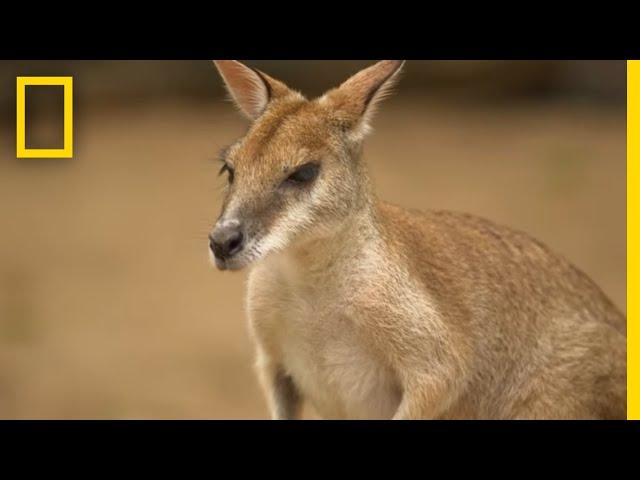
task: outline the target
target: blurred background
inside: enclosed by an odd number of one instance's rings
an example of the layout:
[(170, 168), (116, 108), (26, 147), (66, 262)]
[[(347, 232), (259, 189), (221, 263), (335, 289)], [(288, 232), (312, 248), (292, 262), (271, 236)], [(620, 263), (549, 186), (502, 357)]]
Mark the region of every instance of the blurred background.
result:
[[(225, 98), (221, 81), (209, 61), (0, 61), (0, 418), (267, 418), (267, 410), (252, 370), (253, 354), (243, 310), (246, 273), (219, 272), (208, 264), (206, 235), (218, 213), (224, 178), (217, 177), (217, 151), (242, 135), (248, 125)], [(395, 94), (382, 105), (364, 151), (380, 196), (405, 207), (463, 210), (521, 229), (540, 239), (591, 276), (622, 311), (626, 313), (626, 65), (621, 61), (409, 61)], [(74, 159), (15, 159), (15, 76), (74, 76)], [(336, 85), (372, 61), (246, 61), (313, 97)], [(32, 148), (61, 147), (62, 89), (27, 88), (27, 145)]]

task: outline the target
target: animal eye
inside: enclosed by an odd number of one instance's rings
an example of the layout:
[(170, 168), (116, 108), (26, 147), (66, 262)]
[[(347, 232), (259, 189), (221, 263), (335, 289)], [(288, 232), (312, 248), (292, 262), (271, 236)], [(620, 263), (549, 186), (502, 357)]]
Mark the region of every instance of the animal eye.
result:
[(319, 172), (319, 165), (315, 163), (309, 163), (299, 167), (291, 174), (287, 177), (286, 182), (292, 184), (298, 184), (298, 185), (310, 183), (312, 181), (316, 178)]
[(229, 184), (233, 183), (234, 177), (234, 171), (232, 167), (231, 167), (226, 163), (224, 163), (219, 172), (220, 175), (227, 171), (228, 175), (228, 180)]

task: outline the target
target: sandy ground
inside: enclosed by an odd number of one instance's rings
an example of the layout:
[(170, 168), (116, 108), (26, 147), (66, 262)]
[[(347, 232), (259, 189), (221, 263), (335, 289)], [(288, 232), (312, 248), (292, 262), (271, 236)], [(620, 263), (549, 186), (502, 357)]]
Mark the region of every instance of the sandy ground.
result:
[[(0, 418), (266, 418), (266, 408), (252, 371), (252, 350), (243, 313), (243, 288), (247, 273), (219, 273), (207, 263), (206, 234), (218, 211), (222, 179), (217, 177), (216, 151), (244, 132), (244, 122), (229, 105), (153, 104), (79, 111), (76, 117), (76, 157), (72, 160), (15, 160), (13, 129), (3, 125), (0, 135)], [(384, 106), (365, 150), (380, 196), (409, 207), (458, 209), (478, 214), (532, 233), (586, 271), (624, 312), (626, 303), (625, 112), (577, 105), (524, 105), (505, 107), (446, 107), (427, 100), (394, 99)]]

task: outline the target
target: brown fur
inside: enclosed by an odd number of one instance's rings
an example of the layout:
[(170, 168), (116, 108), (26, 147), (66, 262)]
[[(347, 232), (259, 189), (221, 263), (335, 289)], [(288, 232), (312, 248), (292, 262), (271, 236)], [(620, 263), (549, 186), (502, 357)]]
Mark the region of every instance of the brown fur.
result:
[[(219, 223), (242, 221), (249, 241), (244, 251), (226, 265), (233, 270), (251, 264), (247, 301), (251, 330), (258, 352), (258, 370), (274, 418), (296, 418), (302, 401), (309, 400), (323, 417), (339, 418), (626, 418), (626, 319), (587, 276), (545, 246), (525, 234), (470, 215), (447, 212), (413, 212), (376, 200), (359, 151), (374, 107), (397, 76), (401, 63), (387, 60), (364, 70), (321, 98), (310, 101), (276, 81), (237, 63), (217, 63), (234, 98), (256, 99), (246, 106), (256, 120), (247, 135), (229, 149), (225, 159), (235, 170), (235, 181), (228, 189)], [(321, 162), (320, 174), (313, 184), (294, 189), (282, 187), (282, 180), (297, 166), (312, 160)], [(255, 92), (237, 90), (257, 88), (262, 97), (251, 97)], [(276, 82), (267, 89), (259, 82)]]

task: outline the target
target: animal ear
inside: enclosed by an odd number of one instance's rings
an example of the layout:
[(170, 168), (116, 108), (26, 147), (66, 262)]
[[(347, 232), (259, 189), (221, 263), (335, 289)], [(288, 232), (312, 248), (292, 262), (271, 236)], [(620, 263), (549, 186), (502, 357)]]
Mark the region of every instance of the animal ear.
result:
[(269, 102), (290, 92), (289, 88), (282, 82), (272, 78), (256, 69), (251, 68), (235, 60), (213, 60), (215, 65), (223, 79), (228, 91), (236, 104), (244, 114), (252, 120), (257, 119), (265, 110)]
[(341, 119), (345, 122), (347, 127), (351, 129), (359, 136), (364, 136), (370, 128), (370, 122), (380, 101), (387, 96), (399, 77), (404, 61), (394, 60), (384, 60), (362, 70), (351, 77), (337, 88), (327, 93), (326, 97)]

